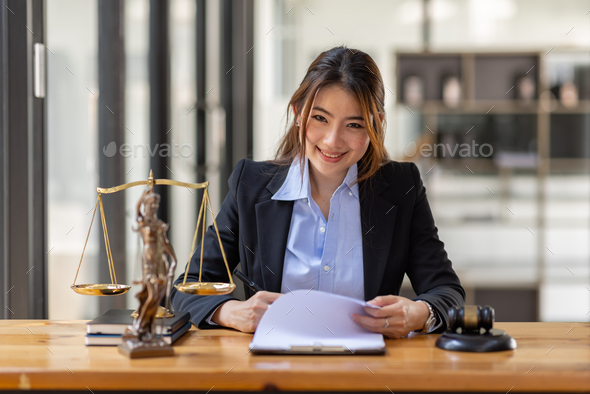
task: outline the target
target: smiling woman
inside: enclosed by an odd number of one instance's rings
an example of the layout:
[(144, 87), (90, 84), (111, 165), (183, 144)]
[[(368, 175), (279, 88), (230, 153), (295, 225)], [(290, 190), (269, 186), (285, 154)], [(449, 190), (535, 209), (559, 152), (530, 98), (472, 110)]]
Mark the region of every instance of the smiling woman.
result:
[[(307, 132), (309, 127), (315, 128), (315, 121), (330, 120), (330, 123), (348, 121), (346, 125), (352, 128), (362, 128), (369, 141), (363, 154), (358, 159), (358, 182), (370, 178), (389, 157), (384, 146), (385, 132), (385, 111), (384, 107), (385, 93), (381, 73), (372, 58), (364, 52), (352, 48), (337, 47), (323, 53), (311, 64), (303, 81), (293, 95), (289, 103), (289, 109), (292, 109), (297, 120), (291, 124), (279, 147), (277, 155), (278, 162), (289, 163), (295, 158), (303, 160), (302, 153), (310, 154), (306, 149)], [(302, 118), (308, 120), (299, 130)], [(325, 105), (333, 106), (334, 115)], [(349, 166), (354, 162), (349, 160)]]
[[(230, 296), (206, 297), (189, 296), (173, 290), (172, 301), (176, 310), (190, 311), (192, 321), (203, 329), (222, 325), (252, 333), (270, 304), (283, 294), (298, 289), (325, 291), (368, 301), (381, 308), (366, 308), (366, 314), (351, 316), (361, 327), (395, 338), (403, 337), (413, 331), (427, 332), (442, 331), (448, 326), (448, 307), (464, 305), (465, 293), (440, 240), (417, 167), (413, 164), (390, 161), (384, 145), (385, 116), (384, 105), (384, 86), (379, 69), (368, 54), (355, 49), (336, 47), (320, 54), (310, 66), (302, 82), (289, 102), (287, 129), (274, 160), (263, 162), (240, 160), (229, 180), (229, 192), (216, 219), (230, 269), (241, 263), (245, 274), (266, 291), (247, 291), (248, 300), (240, 301)], [(214, 230), (210, 227), (204, 238), (202, 276), (204, 281), (222, 281), (227, 275)], [(405, 273), (419, 297), (413, 300), (398, 296)], [(188, 266), (190, 280), (198, 278), (201, 252), (198, 248)]]
[(305, 137), (305, 152), (310, 163), (309, 174), (312, 196), (314, 200), (320, 207), (325, 217), (327, 217), (331, 197), (334, 191), (343, 181), (350, 167), (361, 159), (367, 151), (370, 141), (363, 116), (354, 114), (360, 114), (360, 107), (356, 98), (338, 85), (330, 85), (317, 91), (305, 129), (302, 133)]

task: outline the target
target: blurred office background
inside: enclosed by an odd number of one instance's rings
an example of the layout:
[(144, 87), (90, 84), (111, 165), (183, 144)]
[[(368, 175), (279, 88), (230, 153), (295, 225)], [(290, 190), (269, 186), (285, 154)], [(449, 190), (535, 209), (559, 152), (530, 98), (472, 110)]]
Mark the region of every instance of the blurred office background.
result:
[[(246, 156), (258, 161), (272, 158), (285, 126), (286, 105), (312, 60), (322, 51), (341, 44), (368, 52), (379, 65), (386, 87), (387, 147), (393, 159), (418, 163), (441, 237), (466, 290), (468, 303), (495, 306), (497, 321), (590, 321), (590, 0), (398, 0), (394, 1), (312, 0), (123, 0), (34, 0), (28, 7), (17, 0), (2, 0), (10, 9), (2, 11), (2, 23), (29, 37), (3, 39), (7, 44), (32, 48), (37, 41), (45, 46), (46, 90), (44, 98), (36, 97), (30, 82), (36, 66), (34, 58), (23, 56), (21, 67), (31, 66), (23, 81), (31, 98), (29, 112), (41, 107), (41, 122), (25, 125), (44, 136), (45, 156), (31, 161), (30, 178), (44, 183), (45, 223), (31, 223), (4, 253), (6, 277), (2, 289), (11, 312), (4, 310), (4, 317), (48, 317), (52, 319), (88, 319), (111, 307), (135, 307), (136, 285), (126, 296), (93, 298), (75, 294), (71, 289), (96, 203), (96, 188), (145, 179), (152, 168), (156, 176), (188, 182), (209, 181), (214, 213), (227, 193), (227, 180), (235, 163)], [(132, 231), (140, 190), (104, 196), (105, 212), (119, 282), (130, 283), (139, 276), (137, 235)], [(162, 191), (161, 216), (171, 224), (170, 236), (179, 260), (178, 275), (188, 260), (201, 194), (181, 187)], [(76, 283), (109, 282), (109, 276), (100, 219), (95, 219)], [(25, 267), (13, 268), (19, 249), (29, 247)], [(35, 24), (23, 27), (18, 12), (24, 12)], [(412, 296), (411, 284), (406, 280), (401, 294)], [(34, 169), (35, 160), (45, 160), (45, 170)], [(31, 185), (23, 196), (39, 194)], [(46, 294), (46, 303), (35, 302)]]

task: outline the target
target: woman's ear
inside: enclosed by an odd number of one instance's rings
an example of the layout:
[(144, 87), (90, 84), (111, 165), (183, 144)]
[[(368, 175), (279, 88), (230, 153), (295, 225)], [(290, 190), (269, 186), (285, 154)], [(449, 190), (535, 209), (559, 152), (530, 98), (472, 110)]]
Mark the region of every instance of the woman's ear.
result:
[(379, 113), (380, 123), (383, 123), (384, 118), (384, 114), (380, 112)]

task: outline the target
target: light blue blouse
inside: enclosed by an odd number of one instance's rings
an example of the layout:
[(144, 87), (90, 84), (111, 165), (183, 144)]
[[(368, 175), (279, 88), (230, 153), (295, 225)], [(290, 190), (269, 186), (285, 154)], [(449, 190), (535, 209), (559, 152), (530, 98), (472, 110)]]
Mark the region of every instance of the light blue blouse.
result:
[(353, 164), (349, 169), (343, 182), (336, 190), (330, 200), (330, 209), (327, 221), (311, 195), (308, 158), (305, 156), (303, 175), (301, 171), (300, 160), (295, 159), (289, 169), (285, 182), (271, 199), (275, 200), (294, 201), (294, 204), (284, 261), (281, 292), (285, 293), (298, 289), (313, 289), (348, 296), (364, 301), (364, 284), (361, 223), (358, 183), (353, 184), (357, 176), (357, 163)]

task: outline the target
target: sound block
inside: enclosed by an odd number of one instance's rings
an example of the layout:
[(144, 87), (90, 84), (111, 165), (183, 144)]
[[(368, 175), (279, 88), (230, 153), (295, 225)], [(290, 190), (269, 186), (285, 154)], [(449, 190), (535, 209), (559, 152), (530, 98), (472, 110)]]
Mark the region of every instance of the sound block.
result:
[(127, 343), (125, 342), (117, 347), (120, 353), (132, 359), (137, 358), (160, 357), (167, 357), (174, 356), (174, 351), (171, 345), (159, 346), (139, 346), (129, 347)]
[(445, 331), (436, 341), (436, 346), (445, 350), (469, 352), (490, 352), (510, 350), (516, 349), (517, 345), (515, 340), (503, 330), (493, 328), (482, 334), (478, 332), (464, 332), (460, 333), (449, 330)]

